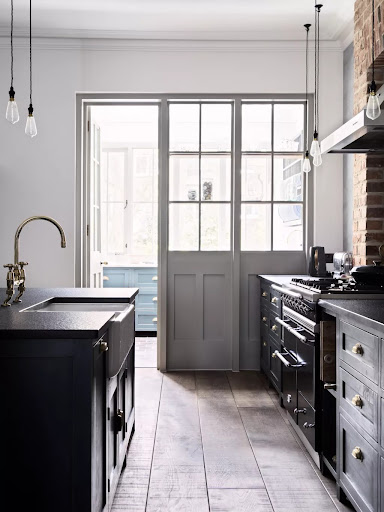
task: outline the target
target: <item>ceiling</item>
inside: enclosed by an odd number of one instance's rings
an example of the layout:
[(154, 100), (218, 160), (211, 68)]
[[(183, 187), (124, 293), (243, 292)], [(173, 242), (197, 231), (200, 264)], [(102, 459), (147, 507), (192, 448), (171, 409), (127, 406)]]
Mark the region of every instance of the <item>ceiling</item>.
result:
[[(314, 2), (310, 0), (32, 0), (33, 32), (35, 36), (84, 37), (114, 37), (142, 39), (185, 39), (250, 40), (298, 40), (303, 38), (303, 23), (314, 22)], [(354, 0), (323, 0), (324, 5), (321, 16), (321, 39), (332, 41), (343, 41), (352, 33)], [(29, 0), (20, 0), (15, 2), (15, 12), (14, 19), (16, 36), (26, 34), (29, 16)], [(9, 33), (10, 1), (2, 1), (0, 7), (0, 28), (2, 36)]]

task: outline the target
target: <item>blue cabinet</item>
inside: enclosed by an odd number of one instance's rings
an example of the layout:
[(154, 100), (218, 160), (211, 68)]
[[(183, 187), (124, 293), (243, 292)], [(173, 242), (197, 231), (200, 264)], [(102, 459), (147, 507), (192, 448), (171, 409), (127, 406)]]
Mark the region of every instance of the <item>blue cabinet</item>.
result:
[(135, 303), (135, 328), (136, 332), (145, 331), (157, 332), (157, 267), (146, 268), (136, 267), (104, 267), (103, 276), (104, 276), (103, 285), (105, 288), (126, 287), (135, 287), (139, 288), (139, 293), (136, 298)]

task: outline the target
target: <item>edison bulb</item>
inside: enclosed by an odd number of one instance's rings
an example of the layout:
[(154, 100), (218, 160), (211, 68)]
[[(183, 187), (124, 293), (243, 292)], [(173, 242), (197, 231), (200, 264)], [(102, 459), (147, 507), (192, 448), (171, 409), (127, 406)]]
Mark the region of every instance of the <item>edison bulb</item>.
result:
[(381, 112), (380, 104), (379, 99), (376, 93), (376, 91), (371, 91), (369, 95), (369, 97), (367, 105), (366, 114), (369, 119), (374, 120), (376, 119), (380, 116)]
[(14, 98), (10, 98), (7, 105), (6, 114), (6, 119), (12, 124), (14, 124), (19, 121), (19, 113), (17, 104)]
[(321, 154), (320, 147), (320, 145), (317, 138), (315, 137), (312, 142), (310, 152), (311, 156), (314, 157)]
[(320, 153), (318, 154), (316, 154), (313, 158), (313, 164), (316, 168), (317, 167), (321, 166), (322, 162), (322, 158)]
[(310, 163), (308, 151), (307, 151), (302, 163), (302, 169), (304, 173), (309, 173), (311, 170), (311, 163)]
[(37, 134), (37, 130), (35, 118), (34, 119), (33, 113), (28, 115), (25, 130), (26, 135), (27, 135), (32, 138), (36, 136)]

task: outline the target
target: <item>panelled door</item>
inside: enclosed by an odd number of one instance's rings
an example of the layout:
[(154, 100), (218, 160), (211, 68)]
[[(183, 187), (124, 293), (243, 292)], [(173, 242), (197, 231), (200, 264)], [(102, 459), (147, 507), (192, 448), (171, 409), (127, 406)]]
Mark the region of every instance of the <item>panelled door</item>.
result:
[(168, 102), (169, 124), (168, 199), (168, 287), (167, 304), (168, 308), (167, 369), (187, 368), (214, 369), (232, 368), (232, 226), (233, 102), (197, 102)]

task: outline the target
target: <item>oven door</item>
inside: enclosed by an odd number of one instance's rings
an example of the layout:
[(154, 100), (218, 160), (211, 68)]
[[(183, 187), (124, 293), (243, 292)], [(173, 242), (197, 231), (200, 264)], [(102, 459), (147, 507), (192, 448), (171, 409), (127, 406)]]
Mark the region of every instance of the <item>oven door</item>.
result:
[(304, 329), (298, 331), (303, 337), (297, 340), (297, 350), (298, 358), (305, 363), (297, 373), (297, 386), (298, 390), (309, 404), (314, 408), (316, 407), (316, 378), (317, 374), (316, 367), (316, 335)]

